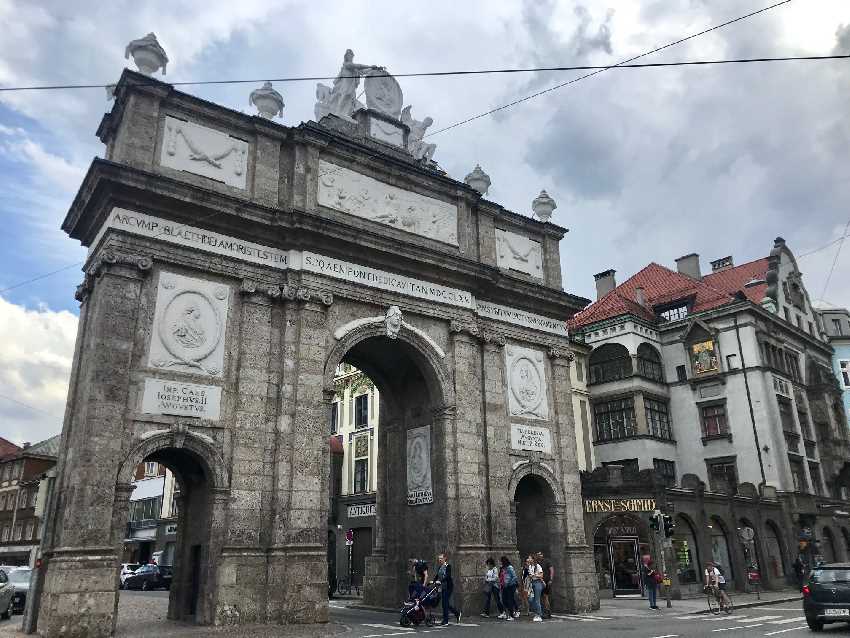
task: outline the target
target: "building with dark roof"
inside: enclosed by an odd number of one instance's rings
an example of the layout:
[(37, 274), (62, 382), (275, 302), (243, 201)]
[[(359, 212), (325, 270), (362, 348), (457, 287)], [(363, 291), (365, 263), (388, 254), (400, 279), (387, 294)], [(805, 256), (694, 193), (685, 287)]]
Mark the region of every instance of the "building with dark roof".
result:
[(724, 566), (727, 579), (738, 589), (751, 586), (748, 566), (757, 565), (762, 586), (777, 588), (793, 578), (791, 567), (799, 552), (805, 561), (850, 559), (848, 435), (841, 395), (831, 371), (832, 347), (806, 290), (794, 256), (780, 237), (767, 256), (735, 267), (731, 256), (711, 262), (712, 272), (702, 275), (698, 254), (678, 258), (675, 270), (653, 262), (617, 286), (613, 269), (596, 275), (598, 299), (570, 320), (571, 336), (593, 348), (586, 364), (593, 425), (593, 443), (597, 469), (583, 478), (587, 533), (594, 541), (600, 593), (637, 593), (642, 587), (634, 571), (645, 553), (661, 558), (663, 542), (650, 526), (653, 510), (667, 512), (675, 526), (666, 559), (675, 593), (701, 590), (703, 564), (710, 559)]
[(56, 463), (60, 437), (58, 435), (35, 444), (26, 443), (16, 451), (0, 457), (0, 565), (33, 566), (42, 534), (42, 527), (44, 502), (47, 497), (45, 475)]

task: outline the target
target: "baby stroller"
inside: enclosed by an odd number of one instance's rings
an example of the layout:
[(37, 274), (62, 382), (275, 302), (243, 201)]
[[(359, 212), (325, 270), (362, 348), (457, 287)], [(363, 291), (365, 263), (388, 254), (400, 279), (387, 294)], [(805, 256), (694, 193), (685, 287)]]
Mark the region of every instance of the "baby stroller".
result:
[(433, 626), (435, 622), (433, 611), (439, 602), (440, 587), (439, 583), (431, 582), (426, 586), (418, 582), (413, 582), (409, 587), (409, 596), (400, 611), (400, 625), (407, 628), (411, 625), (418, 626), (424, 622), (426, 626)]

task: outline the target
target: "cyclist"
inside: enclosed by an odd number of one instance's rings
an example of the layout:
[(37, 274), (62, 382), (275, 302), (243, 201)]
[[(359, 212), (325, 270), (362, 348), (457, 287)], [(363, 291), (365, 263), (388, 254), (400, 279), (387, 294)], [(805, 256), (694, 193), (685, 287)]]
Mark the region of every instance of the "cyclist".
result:
[[(710, 560), (706, 562), (706, 568), (704, 572), (705, 586), (712, 596), (717, 600), (718, 604), (721, 609), (732, 604), (725, 591), (725, 579), (713, 561)], [(724, 587), (721, 587), (721, 579), (723, 582)]]

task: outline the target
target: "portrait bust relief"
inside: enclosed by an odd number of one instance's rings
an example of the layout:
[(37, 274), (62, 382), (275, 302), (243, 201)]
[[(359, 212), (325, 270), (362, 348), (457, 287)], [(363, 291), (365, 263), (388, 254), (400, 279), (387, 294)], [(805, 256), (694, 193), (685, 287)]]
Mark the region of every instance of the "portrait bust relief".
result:
[(547, 388), (543, 352), (510, 344), (505, 350), (510, 415), (529, 418), (548, 419), (548, 411)]

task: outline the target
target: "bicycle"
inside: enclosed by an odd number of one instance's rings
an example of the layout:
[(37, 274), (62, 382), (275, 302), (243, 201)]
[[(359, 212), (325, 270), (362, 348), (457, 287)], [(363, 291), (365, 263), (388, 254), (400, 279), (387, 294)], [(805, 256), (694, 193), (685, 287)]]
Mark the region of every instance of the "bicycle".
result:
[(356, 572), (350, 578), (344, 577), (338, 579), (337, 588), (337, 592), (342, 595), (351, 595), (353, 590), (358, 598), (361, 594)]
[(707, 586), (703, 589), (707, 596), (708, 605), (708, 609), (710, 613), (717, 615), (723, 612), (729, 615), (733, 613), (734, 609), (734, 604), (730, 596), (723, 590), (715, 586)]

